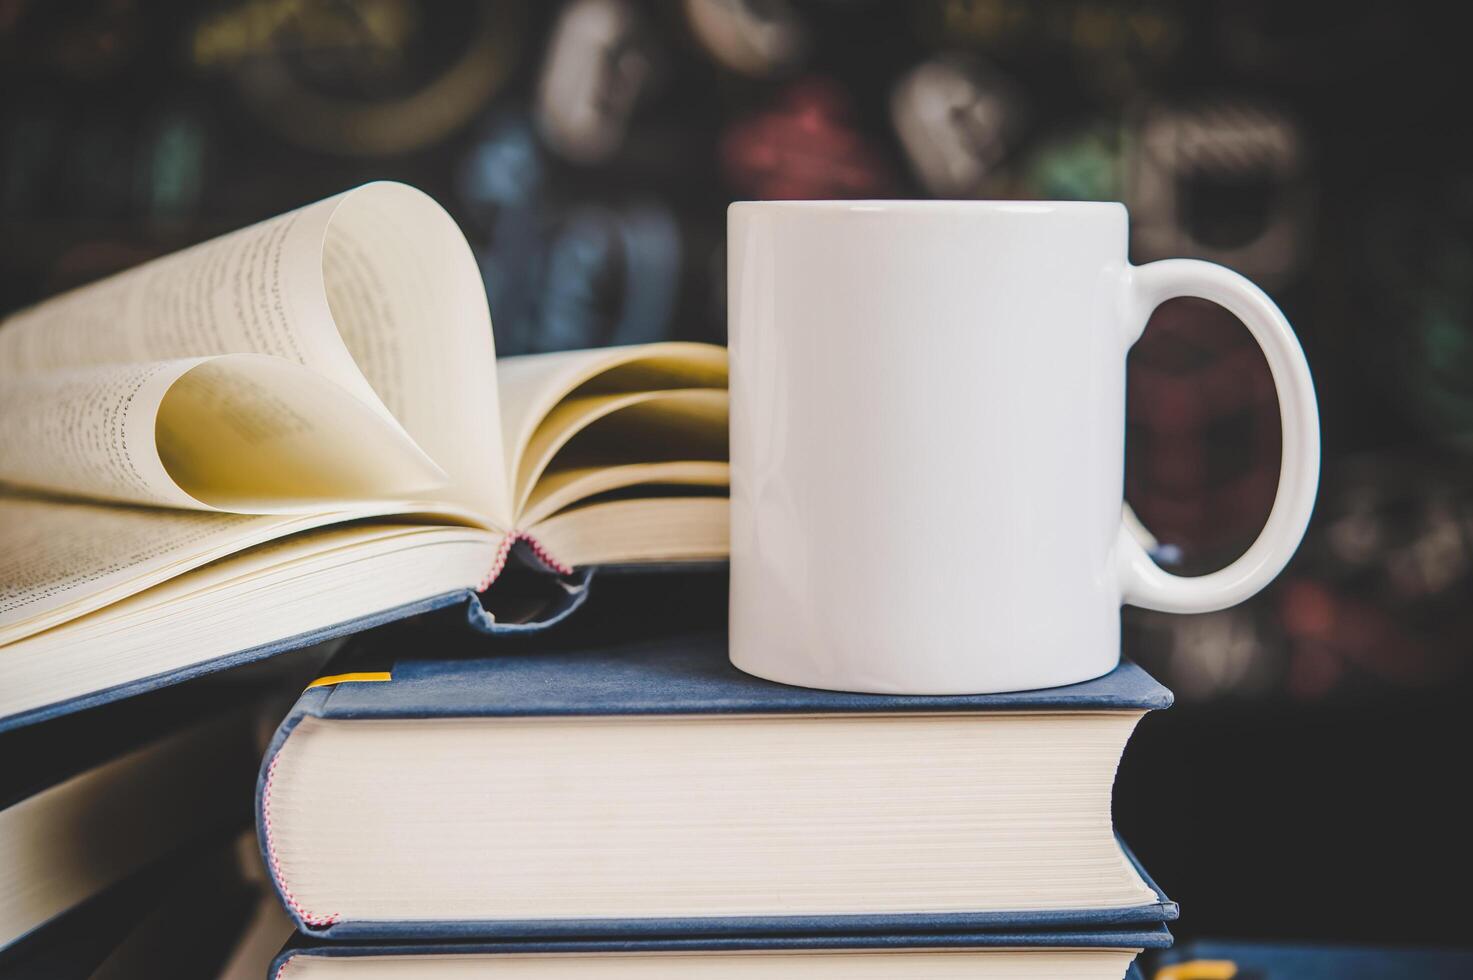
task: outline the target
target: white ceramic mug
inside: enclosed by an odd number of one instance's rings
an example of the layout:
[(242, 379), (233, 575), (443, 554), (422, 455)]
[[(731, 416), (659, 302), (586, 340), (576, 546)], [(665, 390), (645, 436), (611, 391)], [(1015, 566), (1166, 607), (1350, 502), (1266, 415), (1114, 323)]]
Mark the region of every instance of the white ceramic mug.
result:
[[(1127, 211), (1115, 203), (883, 201), (736, 203), (728, 211), (731, 384), (731, 659), (747, 673), (805, 687), (902, 694), (987, 693), (1065, 685), (1102, 675), (1119, 663), (1121, 603), (1174, 612), (1206, 612), (1241, 602), (1266, 585), (1292, 556), (1308, 523), (1318, 480), (1319, 428), (1312, 382), (1301, 348), (1282, 313), (1258, 287), (1225, 267), (1181, 258), (1134, 266), (1127, 261)], [(1265, 352), (1278, 393), (1283, 424), (1283, 455), (1277, 496), (1266, 526), (1247, 552), (1222, 571), (1184, 578), (1159, 569), (1122, 521), (1126, 354), (1157, 304), (1177, 295), (1216, 301), (1242, 319)]]

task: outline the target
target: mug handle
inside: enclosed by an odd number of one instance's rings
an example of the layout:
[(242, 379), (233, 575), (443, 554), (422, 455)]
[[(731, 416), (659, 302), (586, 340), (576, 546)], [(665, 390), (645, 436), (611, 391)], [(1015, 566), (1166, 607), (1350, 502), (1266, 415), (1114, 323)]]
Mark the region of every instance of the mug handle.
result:
[(1249, 550), (1225, 568), (1202, 576), (1184, 577), (1168, 573), (1154, 563), (1124, 521), (1117, 537), (1116, 555), (1122, 602), (1150, 609), (1181, 613), (1210, 612), (1242, 602), (1266, 586), (1292, 557), (1306, 529), (1314, 503), (1319, 475), (1320, 437), (1318, 414), (1312, 379), (1301, 347), (1281, 309), (1257, 286), (1239, 274), (1215, 263), (1189, 259), (1169, 259), (1126, 268), (1124, 323), (1132, 324), (1128, 345), (1138, 340), (1152, 311), (1165, 300), (1180, 296), (1199, 297), (1219, 304), (1242, 320), (1265, 354), (1277, 392), (1282, 426), (1282, 457), (1276, 497), (1265, 526)]

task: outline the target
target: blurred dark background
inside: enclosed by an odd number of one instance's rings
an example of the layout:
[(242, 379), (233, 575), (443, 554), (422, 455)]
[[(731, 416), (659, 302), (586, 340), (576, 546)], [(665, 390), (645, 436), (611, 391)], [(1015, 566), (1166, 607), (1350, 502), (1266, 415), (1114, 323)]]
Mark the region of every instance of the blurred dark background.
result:
[[(1263, 2), (731, 0), (527, 2), (248, 0), (214, 3), (0, 0), (0, 312), (378, 177), (410, 181), (437, 197), (462, 224), (481, 258), (500, 354), (672, 338), (724, 339), (724, 205), (735, 198), (962, 197), (1124, 200), (1133, 212), (1132, 260), (1191, 255), (1227, 263), (1268, 288), (1296, 325), (1315, 371), (1326, 451), (1320, 505), (1302, 552), (1274, 587), (1236, 610), (1182, 618), (1127, 610), (1127, 650), (1178, 692), (1177, 708), (1147, 721), (1126, 757), (1116, 794), (1117, 823), (1184, 913), (1178, 935), (1432, 943), (1468, 942), (1464, 901), (1439, 901), (1467, 879), (1468, 670), (1473, 659), (1473, 177), (1465, 144), (1472, 77), (1456, 5), (1378, 1), (1335, 5)], [(1266, 364), (1236, 320), (1206, 302), (1177, 300), (1160, 309), (1130, 358), (1127, 496), (1180, 570), (1209, 570), (1243, 551), (1273, 500), (1278, 461), (1278, 416)]]

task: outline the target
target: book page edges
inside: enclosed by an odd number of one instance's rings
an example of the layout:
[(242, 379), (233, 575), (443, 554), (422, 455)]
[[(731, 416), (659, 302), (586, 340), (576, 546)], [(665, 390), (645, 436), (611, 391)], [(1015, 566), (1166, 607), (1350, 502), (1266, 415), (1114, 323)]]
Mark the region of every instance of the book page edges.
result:
[(660, 369), (670, 379), (660, 384), (633, 385), (632, 391), (679, 387), (726, 387), (726, 349), (714, 345), (683, 342), (664, 342), (651, 344), (518, 356), (498, 360), (503, 441), (507, 451), (508, 473), (517, 474), (534, 433), (559, 402), (600, 375), (622, 368), (644, 363)]
[(561, 401), (538, 427), (526, 449), (515, 481), (520, 524), (531, 523), (524, 513), (543, 476), (577, 437), (579, 444), (603, 436), (613, 447), (602, 456), (610, 461), (628, 452), (629, 459), (618, 458), (611, 466), (658, 461), (640, 455), (659, 456), (660, 448), (649, 444), (660, 440), (710, 443), (699, 447), (708, 457), (718, 454), (725, 459), (729, 395), (724, 389), (685, 388), (580, 396)]
[[(698, 921), (719, 932), (772, 931), (788, 916), (918, 923), (933, 915), (953, 929), (1053, 915), (1066, 925), (1088, 909), (1113, 922), (1117, 911), (1139, 909), (1145, 922), (1162, 898), (1136, 871), (1110, 827), (1109, 800), (1118, 758), (1142, 712), (1072, 711), (921, 714), (726, 715), (356, 719), (297, 718), (272, 758), (261, 794), (272, 794), (281, 814), (266, 841), (273, 868), (313, 924), (419, 921), (431, 935), (433, 923), (509, 921), (509, 929), (585, 917)], [(412, 858), (419, 892), (434, 882), (435, 905), (426, 907), (377, 876), (409, 865), (350, 859), (374, 833), (388, 834), (389, 853)], [(357, 793), (370, 777), (395, 786), (380, 798), (373, 828), (346, 829), (328, 801)], [(561, 848), (536, 812), (484, 807), (501, 795), (547, 801), (564, 831), (583, 843)], [(579, 810), (596, 798), (619, 812), (611, 842), (586, 837), (600, 820)], [(448, 772), (471, 745), (492, 771), (456, 781)], [(580, 889), (581, 848), (598, 848), (601, 858)], [(501, 884), (495, 894), (475, 885), (477, 868), (493, 867)], [(445, 836), (431, 843), (416, 830), (432, 810)], [(859, 892), (831, 878), (839, 865), (854, 869)], [(1056, 818), (1041, 823), (1026, 816), (1041, 807), (1061, 807)], [(656, 874), (647, 893), (624, 890), (642, 874)], [(744, 813), (744, 834), (730, 838), (730, 813)], [(818, 832), (827, 836), (834, 853), (802, 843)], [(475, 814), (468, 824), (447, 825), (444, 812)], [(931, 753), (933, 766), (914, 769), (914, 754)], [(427, 812), (425, 793), (443, 795)], [(859, 746), (868, 764), (852, 765)], [(1039, 766), (1054, 775), (1041, 783)]]
[(559, 561), (570, 566), (727, 558), (729, 554), (728, 500), (724, 497), (674, 496), (600, 502), (561, 511), (529, 529), (527, 533)]
[[(0, 578), (8, 587), (0, 597), (0, 647), (69, 622), (199, 567), (288, 535), (361, 519), (388, 517), (480, 527), (480, 516), (446, 506), (415, 501), (372, 506), (333, 513), (253, 516), (127, 507), (0, 493)], [(130, 557), (125, 563), (117, 560), (119, 553)], [(487, 531), (495, 539), (501, 532)]]

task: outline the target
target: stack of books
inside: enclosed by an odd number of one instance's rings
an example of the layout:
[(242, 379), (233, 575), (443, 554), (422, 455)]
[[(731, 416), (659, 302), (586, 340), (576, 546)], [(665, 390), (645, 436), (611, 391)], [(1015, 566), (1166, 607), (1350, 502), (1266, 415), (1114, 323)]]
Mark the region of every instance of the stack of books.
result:
[[(1175, 909), (1113, 833), (1109, 803), (1115, 767), (1136, 723), (1171, 695), (1129, 662), (1098, 680), (1053, 690), (974, 697), (888, 697), (796, 689), (743, 675), (729, 664), (718, 611), (671, 635), (683, 586), (726, 551), (726, 356), (719, 348), (683, 343), (495, 360), (479, 272), (459, 230), (429, 198), (401, 185), (376, 183), (22, 311), (0, 326), (0, 894), (0, 963), (47, 976), (118, 976), (143, 963), (156, 975), (248, 975), (288, 916), (297, 933), (269, 967), (270, 977), (568, 976), (1123, 977), (1140, 951), (1167, 945)], [(280, 663), (273, 684), (305, 689), (279, 726), (259, 685), (228, 681)], [(637, 579), (649, 605), (616, 613), (585, 598)], [(257, 850), (233, 843), (250, 820), (253, 774)], [(275, 897), (252, 912), (251, 892), (265, 886)]]
[[(250, 818), (252, 780), (271, 729), (262, 723), (284, 711), (279, 688), (293, 683), (328, 651), (299, 651), (296, 668), (239, 671), (0, 732), (0, 977), (61, 979), (91, 977), (212, 976), (266, 888), (255, 850)], [(293, 667), (287, 660), (266, 667)], [(284, 934), (274, 929), (276, 947)]]
[(1140, 718), (1171, 703), (1169, 693), (1129, 662), (1102, 679), (1053, 690), (972, 697), (897, 697), (804, 690), (760, 680), (732, 668), (720, 633), (694, 633), (606, 645), (548, 644), (488, 657), (477, 645), (391, 629), (352, 645), (302, 696), (272, 738), (257, 783), (257, 825), (265, 866), (300, 932), (275, 963), (277, 978), (463, 976), (474, 962), (503, 976), (885, 976), (1122, 977), (1138, 952), (1170, 943), (1164, 925), (1177, 911), (1112, 832), (1110, 790), (1121, 751)]

